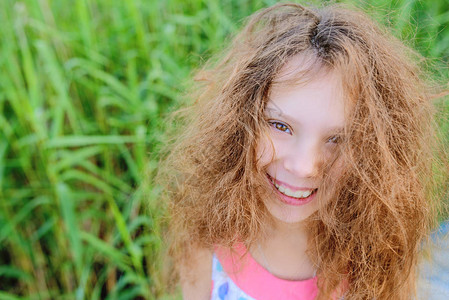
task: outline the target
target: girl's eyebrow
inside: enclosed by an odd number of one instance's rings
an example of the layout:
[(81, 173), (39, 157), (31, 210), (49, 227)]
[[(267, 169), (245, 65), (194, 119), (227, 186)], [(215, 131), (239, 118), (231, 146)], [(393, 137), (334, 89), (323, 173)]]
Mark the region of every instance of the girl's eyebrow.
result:
[(281, 117), (287, 117), (289, 119), (294, 119), (284, 114), (282, 110), (278, 107), (276, 105), (275, 107), (267, 106), (266, 109), (267, 113), (271, 115), (274, 114)]
[(340, 126), (335, 126), (337, 127), (332, 127), (327, 130), (327, 132), (331, 135), (343, 135), (344, 133), (344, 127)]
[(272, 106), (268, 106), (266, 107), (267, 115), (270, 117), (279, 117), (285, 119), (290, 123), (295, 124), (300, 124), (300, 122), (294, 118), (294, 117), (284, 113), (279, 107), (273, 104), (270, 105)]

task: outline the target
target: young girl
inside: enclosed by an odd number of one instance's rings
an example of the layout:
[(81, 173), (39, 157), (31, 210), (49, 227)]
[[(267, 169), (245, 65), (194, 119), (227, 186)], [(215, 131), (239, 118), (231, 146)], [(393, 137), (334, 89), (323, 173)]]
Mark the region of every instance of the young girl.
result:
[(432, 208), (428, 188), (431, 182), (432, 112), (428, 89), (413, 61), (415, 54), (377, 26), (363, 14), (334, 5), (319, 9), (309, 9), (297, 4), (280, 4), (255, 13), (219, 62), (208, 64), (198, 75), (200, 85), (194, 95), (195, 103), (183, 116), (185, 127), (174, 144), (164, 169), (170, 177), (166, 195), (170, 198), (172, 253), (180, 277), (184, 299), (347, 299), (410, 299), (414, 295), (415, 269), (421, 242), (430, 228)]

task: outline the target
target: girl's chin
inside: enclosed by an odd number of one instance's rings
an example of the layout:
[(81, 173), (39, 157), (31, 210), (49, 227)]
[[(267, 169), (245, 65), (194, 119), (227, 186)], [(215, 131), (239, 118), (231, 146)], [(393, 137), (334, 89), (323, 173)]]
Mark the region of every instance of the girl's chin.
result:
[(275, 222), (279, 222), (281, 224), (290, 224), (290, 225), (303, 223), (311, 214), (300, 214), (298, 215), (289, 213), (275, 212), (271, 212), (270, 210), (271, 215), (275, 218)]
[(319, 209), (313, 205), (317, 202), (309, 201), (309, 205), (293, 205), (287, 204), (282, 201), (275, 199), (271, 199), (266, 202), (266, 206), (269, 213), (279, 222), (292, 224), (296, 223), (300, 223), (304, 221), (315, 212)]

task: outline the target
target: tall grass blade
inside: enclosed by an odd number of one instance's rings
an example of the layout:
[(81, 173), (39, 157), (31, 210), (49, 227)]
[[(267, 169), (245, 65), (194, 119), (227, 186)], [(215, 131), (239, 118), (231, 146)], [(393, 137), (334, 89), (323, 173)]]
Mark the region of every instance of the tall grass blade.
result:
[(80, 278), (83, 267), (83, 249), (79, 233), (78, 223), (75, 203), (73, 200), (72, 193), (69, 189), (68, 186), (60, 182), (57, 186), (57, 194), (61, 211), (61, 213), (65, 226), (65, 231), (67, 235), (70, 245), (70, 249), (71, 255), (75, 261), (75, 265), (76, 277)]

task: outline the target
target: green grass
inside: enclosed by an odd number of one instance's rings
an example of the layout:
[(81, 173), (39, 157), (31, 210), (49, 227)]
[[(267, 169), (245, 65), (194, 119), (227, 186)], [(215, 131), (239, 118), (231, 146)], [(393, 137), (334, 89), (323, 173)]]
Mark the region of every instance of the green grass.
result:
[[(160, 218), (164, 206), (157, 199), (157, 187), (150, 185), (158, 164), (157, 150), (164, 142), (165, 125), (161, 119), (169, 110), (183, 102), (183, 93), (192, 70), (224, 46), (227, 37), (240, 27), (242, 19), (254, 11), (277, 1), (158, 0), (96, 1), (2, 0), (0, 7), (0, 143), (0, 299), (150, 299), (163, 297), (158, 275), (164, 264), (157, 257), (164, 246), (160, 236)], [(381, 22), (392, 26), (397, 34), (431, 60), (436, 79), (448, 82), (449, 40), (449, 5), (446, 0), (432, 1), (364, 1), (362, 6)]]

